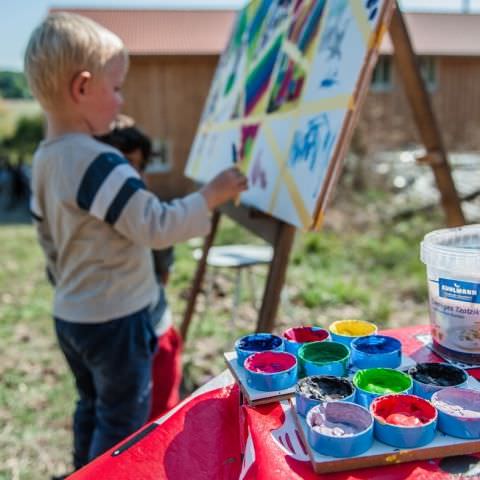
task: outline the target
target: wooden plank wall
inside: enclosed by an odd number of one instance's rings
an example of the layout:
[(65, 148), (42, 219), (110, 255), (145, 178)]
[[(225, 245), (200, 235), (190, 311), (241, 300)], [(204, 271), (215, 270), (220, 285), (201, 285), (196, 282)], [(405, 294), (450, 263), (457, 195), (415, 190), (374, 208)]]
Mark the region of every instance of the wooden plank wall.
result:
[[(451, 151), (480, 150), (480, 59), (468, 57), (437, 57), (437, 77), (436, 88), (431, 91), (434, 110), (442, 132), (447, 149)], [(370, 92), (364, 105), (358, 128), (363, 140), (367, 143), (370, 151), (378, 151), (384, 149), (401, 149), (420, 141), (403, 88), (393, 67), (393, 84), (391, 90), (384, 92)]]
[(183, 176), (183, 171), (218, 60), (218, 56), (133, 56), (124, 88), (125, 105), (124, 112), (132, 116), (145, 132), (153, 138), (159, 138), (168, 141), (171, 154), (172, 170), (166, 174), (150, 174), (147, 179), (148, 186), (163, 199), (169, 199), (186, 194), (192, 187), (192, 183)]

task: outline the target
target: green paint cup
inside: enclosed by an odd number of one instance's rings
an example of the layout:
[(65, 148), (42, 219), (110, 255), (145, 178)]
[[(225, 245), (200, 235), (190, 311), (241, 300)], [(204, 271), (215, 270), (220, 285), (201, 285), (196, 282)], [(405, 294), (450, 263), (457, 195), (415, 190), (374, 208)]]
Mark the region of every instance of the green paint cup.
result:
[(350, 350), (345, 345), (335, 342), (323, 341), (321, 342), (312, 342), (303, 344), (298, 351), (298, 357), (304, 374), (308, 376), (315, 375), (324, 375), (345, 376), (347, 373), (350, 355)]
[(373, 400), (377, 397), (390, 394), (408, 394), (412, 392), (413, 388), (413, 382), (410, 376), (400, 371), (387, 368), (374, 368), (370, 369), (360, 370), (353, 376), (353, 383), (356, 388), (356, 403), (364, 406), (368, 408)]

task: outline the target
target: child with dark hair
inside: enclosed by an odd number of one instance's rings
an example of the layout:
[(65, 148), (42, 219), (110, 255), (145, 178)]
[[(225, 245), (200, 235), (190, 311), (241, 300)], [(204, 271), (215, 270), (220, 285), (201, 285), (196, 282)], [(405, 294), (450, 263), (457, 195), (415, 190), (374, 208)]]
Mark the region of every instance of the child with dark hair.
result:
[[(152, 257), (154, 268), (160, 291), (160, 299), (151, 315), (151, 320), (158, 338), (158, 348), (153, 360), (152, 382), (152, 406), (149, 419), (154, 420), (176, 405), (180, 401), (179, 391), (182, 375), (181, 355), (182, 345), (182, 339), (172, 323), (172, 316), (165, 294), (165, 290), (174, 261), (174, 251), (173, 247), (160, 250), (152, 250)], [(95, 138), (115, 147), (122, 152), (133, 167), (134, 167), (142, 176), (149, 162), (152, 149), (151, 142), (148, 136), (139, 129), (132, 118), (126, 115), (120, 114), (115, 120), (109, 133)]]

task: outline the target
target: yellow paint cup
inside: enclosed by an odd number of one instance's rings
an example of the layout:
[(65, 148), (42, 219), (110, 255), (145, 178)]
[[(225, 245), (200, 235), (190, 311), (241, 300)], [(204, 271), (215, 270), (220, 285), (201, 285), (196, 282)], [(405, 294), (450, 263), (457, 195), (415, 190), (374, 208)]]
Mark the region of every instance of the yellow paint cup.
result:
[(333, 341), (342, 343), (350, 347), (350, 344), (355, 338), (377, 334), (377, 326), (373, 323), (361, 320), (350, 319), (334, 321), (330, 326), (329, 329)]

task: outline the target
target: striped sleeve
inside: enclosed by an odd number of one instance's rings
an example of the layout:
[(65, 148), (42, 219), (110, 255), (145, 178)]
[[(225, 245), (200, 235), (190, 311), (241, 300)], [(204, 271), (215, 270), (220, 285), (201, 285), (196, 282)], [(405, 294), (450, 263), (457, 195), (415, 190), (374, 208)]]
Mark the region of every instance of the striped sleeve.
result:
[(126, 159), (114, 153), (109, 152), (98, 155), (85, 171), (78, 190), (76, 200), (79, 207), (99, 219), (112, 225), (116, 223), (132, 196), (139, 190), (145, 190), (145, 186), (139, 175), (130, 165)]

